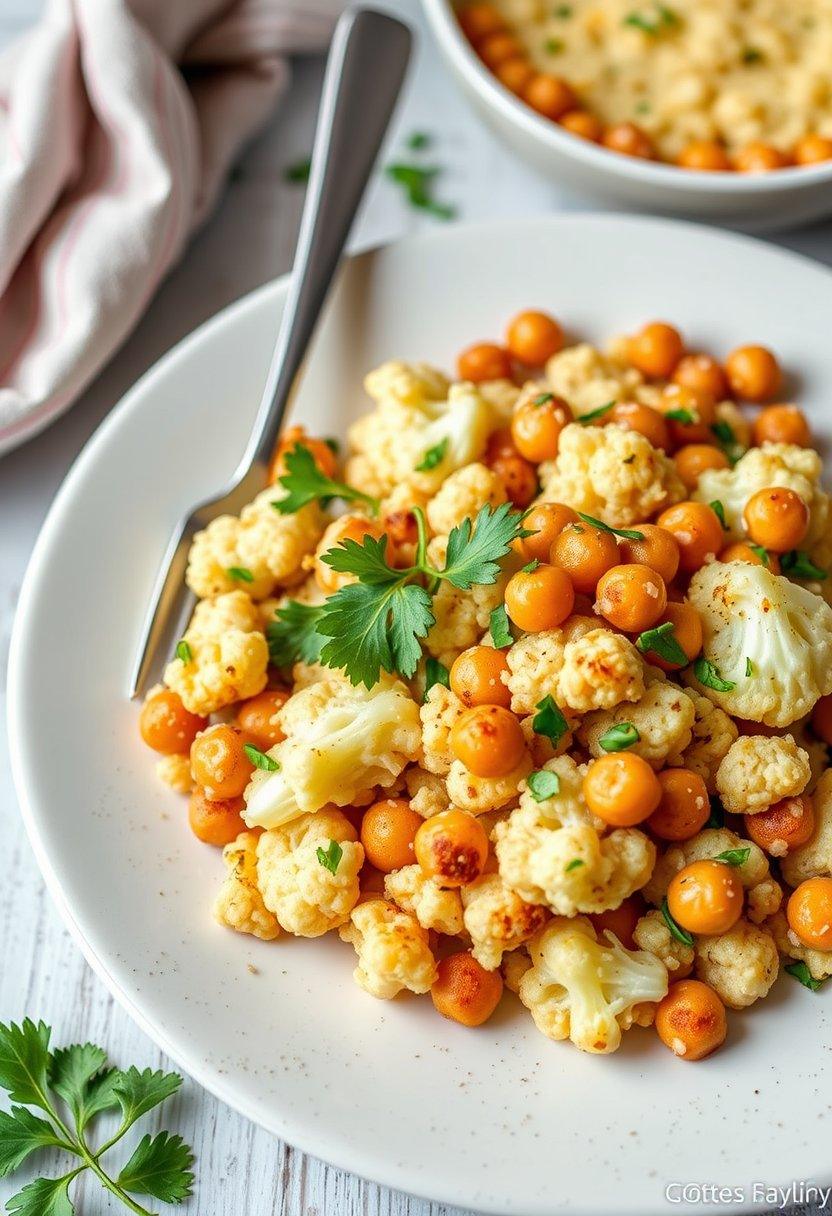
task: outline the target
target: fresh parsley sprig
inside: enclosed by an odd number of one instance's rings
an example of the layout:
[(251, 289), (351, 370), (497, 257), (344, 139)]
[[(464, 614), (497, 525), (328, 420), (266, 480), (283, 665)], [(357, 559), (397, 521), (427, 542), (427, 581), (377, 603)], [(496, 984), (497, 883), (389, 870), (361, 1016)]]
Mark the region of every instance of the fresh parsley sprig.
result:
[(379, 513), (379, 503), (377, 499), (347, 484), (330, 479), (319, 467), (309, 449), (298, 442), (293, 449), (284, 455), (285, 472), (278, 480), (286, 492), (286, 496), (272, 504), (280, 514), (292, 514), (313, 501), (326, 505), (336, 498), (348, 502), (364, 503), (375, 517)]
[[(75, 1209), (68, 1192), (76, 1177), (88, 1170), (136, 1216), (153, 1216), (131, 1196), (148, 1195), (165, 1203), (179, 1203), (190, 1195), (193, 1181), (191, 1148), (178, 1136), (162, 1131), (153, 1137), (146, 1133), (116, 1177), (110, 1176), (101, 1159), (118, 1143), (137, 1120), (178, 1091), (183, 1079), (176, 1074), (132, 1068), (122, 1071), (111, 1066), (104, 1051), (90, 1042), (50, 1051), (51, 1028), (27, 1019), (21, 1024), (0, 1025), (0, 1084), (14, 1104), (9, 1112), (0, 1112), (0, 1178), (12, 1173), (37, 1152), (45, 1148), (62, 1150), (75, 1158), (71, 1169), (57, 1178), (39, 1177), (7, 1200), (6, 1209), (18, 1216), (73, 1216)], [(96, 1147), (90, 1143), (87, 1131), (99, 1113), (121, 1110), (121, 1120), (115, 1135)], [(43, 1113), (35, 1115), (29, 1106)]]

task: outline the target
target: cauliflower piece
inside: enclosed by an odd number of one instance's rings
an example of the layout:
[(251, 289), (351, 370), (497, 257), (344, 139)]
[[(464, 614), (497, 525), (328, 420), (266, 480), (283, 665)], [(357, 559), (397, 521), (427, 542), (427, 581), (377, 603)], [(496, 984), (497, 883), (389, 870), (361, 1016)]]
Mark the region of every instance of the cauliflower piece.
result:
[(733, 742), (738, 736), (738, 728), (731, 718), (708, 698), (691, 689), (688, 693), (694, 706), (694, 717), (691, 742), (681, 752), (671, 751), (667, 757), (668, 766), (689, 768), (701, 776), (710, 794), (716, 791), (716, 773), (721, 762)]
[(782, 728), (809, 713), (819, 697), (832, 692), (832, 608), (818, 596), (783, 577), (777, 576), (765, 567), (742, 562), (712, 562), (694, 573), (687, 596), (701, 616), (704, 639), (703, 654), (731, 687), (723, 691), (701, 685), (690, 668), (686, 676), (696, 688), (731, 715)]
[(822, 981), (832, 976), (832, 951), (822, 951), (805, 946), (790, 928), (785, 912), (780, 910), (767, 923), (767, 927), (773, 935), (774, 939), (781, 954), (790, 959), (802, 962), (806, 964), (813, 979)]
[(819, 780), (812, 797), (815, 816), (815, 828), (812, 838), (804, 845), (792, 850), (780, 860), (781, 871), (786, 882), (792, 887), (796, 887), (808, 878), (822, 876), (832, 876), (832, 769), (827, 769)]
[(609, 357), (586, 342), (564, 348), (548, 360), (545, 370), (548, 384), (552, 392), (565, 399), (579, 416), (612, 401), (632, 399), (637, 388), (643, 384), (643, 377), (637, 370)]
[(740, 918), (732, 928), (722, 935), (698, 937), (695, 944), (697, 976), (712, 987), (729, 1008), (742, 1009), (765, 997), (779, 975), (779, 957), (774, 938), (767, 929)]
[(412, 363), (390, 360), (368, 373), (364, 380), (364, 388), (370, 398), (376, 402), (395, 401), (402, 404), (421, 407), (430, 402), (440, 402), (446, 398), (450, 383), (442, 371), (428, 364), (420, 362)]
[[(317, 937), (346, 922), (359, 897), (359, 872), (364, 862), (364, 850), (360, 843), (356, 843), (356, 832), (342, 812), (333, 809), (302, 816), (285, 825), (262, 832), (257, 843), (257, 883), (266, 908), (273, 913), (282, 927), (296, 936)], [(318, 849), (327, 850), (333, 840), (340, 845), (343, 853), (333, 874), (318, 858)]]
[(242, 933), (247, 933), (266, 941), (273, 940), (280, 936), (281, 928), (275, 916), (265, 905), (257, 883), (257, 856), (258, 834), (253, 832), (243, 832), (223, 849), (223, 860), (228, 870), (213, 905), (213, 914), (218, 923)]
[(447, 796), (452, 804), (474, 815), (478, 815), (499, 809), (515, 800), (521, 783), (532, 769), (531, 757), (527, 752), (515, 769), (503, 776), (491, 778), (478, 776), (468, 771), (460, 760), (454, 760), (446, 778)]
[(686, 493), (672, 460), (639, 433), (616, 426), (586, 427), (572, 422), (560, 434), (557, 459), (541, 465), (539, 470), (543, 486), (541, 501), (561, 502), (615, 527), (626, 528), (685, 498)]
[(669, 847), (660, 858), (649, 881), (643, 886), (643, 896), (656, 907), (662, 904), (671, 880), (683, 867), (695, 861), (714, 858), (729, 850), (748, 849), (749, 853), (745, 862), (734, 869), (746, 892), (746, 917), (756, 924), (761, 924), (778, 909), (782, 900), (782, 891), (778, 883), (771, 877), (768, 859), (761, 849), (751, 841), (742, 838), (728, 828), (712, 829), (705, 828), (691, 839)]
[[(228, 571), (245, 566), (237, 548), (240, 530), (240, 521), (236, 516), (222, 515), (211, 521), (206, 528), (195, 534), (189, 553), (186, 580), (188, 585), (200, 599), (210, 599), (233, 591), (239, 587), (239, 581)], [(252, 581), (245, 585), (254, 599), (262, 599), (270, 594), (274, 584), (269, 571), (258, 565), (257, 571), (251, 569)]]
[(429, 991), (436, 979), (436, 965), (428, 943), (428, 934), (413, 916), (399, 910), (394, 904), (382, 899), (373, 899), (358, 905), (351, 913), (350, 922), (339, 929), (341, 939), (354, 945), (358, 958), (358, 965), (353, 974), (358, 986), (379, 999), (391, 999), (404, 989), (421, 994)]
[(452, 936), (458, 935), (463, 930), (463, 908), (459, 890), (441, 888), (436, 881), (426, 876), (417, 863), (387, 874), (384, 879), (384, 894), (387, 899), (397, 905), (401, 910), (414, 916), (423, 928)]
[(527, 788), (522, 792), (518, 808), (503, 822), (496, 824), (493, 834), (500, 875), (526, 903), (546, 905), (559, 915), (572, 916), (581, 912), (598, 912), (617, 907), (647, 881), (655, 864), (656, 850), (652, 842), (638, 829), (617, 829), (603, 836), (603, 825), (587, 810), (581, 790), (585, 770), (566, 755), (549, 761), (543, 768), (558, 775), (559, 789), (553, 796), (537, 802)]
[(405, 771), (405, 786), (409, 796), (411, 809), (426, 819), (449, 809), (450, 803), (447, 793), (446, 783), (440, 775), (416, 766)]
[(190, 794), (194, 785), (191, 772), (189, 755), (172, 754), (163, 756), (156, 762), (155, 771), (158, 778), (177, 793), (184, 794)]
[(636, 727), (640, 739), (627, 750), (642, 757), (655, 767), (660, 768), (671, 753), (678, 754), (690, 745), (695, 718), (695, 710), (692, 698), (675, 684), (663, 678), (648, 667), (645, 671), (646, 687), (642, 696), (632, 704), (622, 704), (611, 711), (602, 710), (585, 717), (578, 728), (578, 739), (593, 757), (600, 757), (606, 754), (599, 741), (609, 729), (619, 723), (627, 722)]
[(705, 470), (691, 498), (706, 503), (718, 500), (723, 503), (727, 528), (732, 539), (742, 539), (745, 535), (743, 512), (750, 497), (759, 490), (771, 487), (785, 487), (793, 490), (805, 501), (810, 513), (810, 522), (804, 547), (810, 547), (829, 528), (829, 496), (820, 488), (821, 458), (815, 450), (794, 445), (765, 443), (761, 447), (750, 449), (731, 469)]
[(627, 950), (610, 934), (602, 944), (588, 919), (581, 917), (574, 920), (558, 918), (542, 929), (528, 945), (533, 966), (519, 980), (519, 995), (541, 1032), (553, 1040), (570, 1039), (579, 1049), (592, 1053), (611, 1053), (619, 1048), (622, 1032), (635, 1024), (648, 1024), (653, 1020), (655, 1006), (666, 995), (668, 988), (667, 970), (661, 961), (648, 952)]
[(249, 827), (276, 828), (304, 814), (318, 811), (328, 803), (346, 807), (376, 787), (389, 788), (409, 762), (417, 758), (420, 747), (419, 711), (404, 685), (397, 681), (381, 681), (370, 690), (335, 680), (318, 682), (290, 696), (277, 717), (287, 737), (267, 752), (280, 766), (276, 772), (256, 768), (244, 793), (246, 804), (244, 818)]
[(473, 956), (486, 970), (496, 970), (500, 966), (504, 952), (513, 950), (531, 938), (551, 916), (547, 908), (527, 903), (509, 888), (498, 873), (488, 873), (462, 888), (461, 898), (464, 909), (464, 926), (471, 938)]
[(466, 591), (455, 586), (447, 580), (443, 580), (432, 604), (435, 621), (425, 640), (427, 652), (449, 668), (460, 653), (478, 642), (485, 630), (489, 628), (491, 611), (503, 603), (505, 589), (509, 576), (504, 572), (493, 585), (476, 584)]
[(305, 575), (304, 558), (313, 553), (323, 533), (327, 522), (318, 503), (312, 502), (292, 513), (282, 514), (274, 505), (288, 495), (281, 485), (268, 487), (241, 511), (237, 547), (242, 565), (247, 568), (258, 578), (263, 574), (271, 577), (273, 586), (288, 587), (303, 581)]
[(262, 691), (267, 682), (268, 646), (263, 633), (230, 629), (218, 640), (196, 637), (186, 631), (185, 636), (191, 651), (188, 662), (176, 656), (165, 668), (164, 683), (177, 693), (188, 711), (201, 716), (208, 716), (237, 701), (249, 698)]
[(531, 968), (532, 963), (524, 946), (504, 955), (501, 968), (506, 989), (518, 995), (521, 980), (524, 974)]
[(450, 475), (443, 483), (436, 494), (427, 504), (426, 513), (428, 523), (435, 534), (447, 535), (467, 518), (475, 518), (481, 506), (488, 505), (494, 508), (508, 500), (502, 479), (487, 466), (476, 461), (463, 467)]
[(633, 933), (633, 938), (639, 948), (656, 956), (664, 965), (675, 980), (688, 976), (693, 969), (694, 959), (694, 949), (674, 938), (661, 912), (656, 910), (651, 910), (639, 920)]
[(557, 697), (559, 676), (563, 666), (565, 645), (605, 626), (587, 616), (573, 615), (559, 628), (524, 635), (506, 651), (506, 660), (509, 671), (501, 676), (511, 694), (511, 708), (517, 715), (530, 715), (547, 695)]
[(736, 814), (753, 814), (763, 811), (781, 799), (798, 795), (806, 788), (811, 776), (808, 754), (798, 747), (791, 733), (781, 737), (773, 736), (751, 735), (738, 738), (732, 745), (720, 764), (716, 774), (716, 787), (726, 811)]
[(240, 589), (236, 589), (210, 600), (203, 600), (197, 604), (187, 629), (185, 637), (190, 642), (197, 640), (219, 641), (228, 631), (234, 630), (244, 633), (263, 632), (260, 610), (261, 605), (255, 604), (248, 593)]
[(422, 730), (423, 764), (425, 769), (432, 774), (447, 775), (454, 761), (454, 756), (450, 746), (450, 734), (453, 727), (465, 710), (463, 702), (451, 690), (440, 684), (434, 684), (429, 691), (420, 711)]
[(583, 713), (598, 709), (612, 709), (622, 701), (637, 702), (645, 692), (644, 665), (635, 646), (626, 637), (598, 627), (575, 640), (566, 643), (563, 653), (563, 662), (558, 678), (556, 701), (565, 707)]

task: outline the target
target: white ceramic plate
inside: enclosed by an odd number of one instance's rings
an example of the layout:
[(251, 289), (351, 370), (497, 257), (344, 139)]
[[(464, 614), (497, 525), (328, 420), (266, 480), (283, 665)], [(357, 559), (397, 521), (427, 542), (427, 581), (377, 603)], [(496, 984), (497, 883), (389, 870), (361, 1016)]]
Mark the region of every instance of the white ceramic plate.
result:
[[(143, 613), (169, 529), (183, 509), (223, 484), (236, 462), (253, 415), (286, 285), (282, 281), (251, 295), (193, 334), (145, 377), (106, 421), (78, 460), (51, 509), (24, 583), (13, 640), (10, 684), (12, 757), (18, 791), (33, 844), (52, 894), (92, 965), (143, 1028), (192, 1076), (230, 1105), (302, 1149), (385, 1184), (466, 1207), (532, 1216), (558, 1211), (644, 1215), (664, 1210), (667, 1183), (695, 1181), (743, 1186), (749, 1209), (752, 1182), (832, 1181), (829, 1153), (831, 993), (812, 995), (787, 977), (763, 1006), (732, 1018), (730, 1045), (710, 1061), (693, 1067), (675, 1060), (649, 1032), (634, 1030), (614, 1057), (593, 1057), (544, 1039), (510, 997), (488, 1026), (472, 1032), (437, 1017), (429, 1000), (374, 1001), (354, 986), (352, 951), (336, 939), (263, 944), (216, 927), (208, 911), (222, 869), (218, 853), (192, 839), (183, 801), (160, 786), (137, 732), (137, 708), (124, 696)], [(659, 316), (679, 324), (692, 345), (722, 352), (745, 339), (771, 344), (800, 378), (799, 396), (817, 429), (830, 425), (822, 407), (832, 389), (832, 350), (822, 323), (832, 315), (832, 274), (758, 243), (687, 225), (613, 217), (570, 216), (438, 231), (359, 258), (349, 263), (310, 362), (296, 414), (315, 431), (338, 432), (361, 406), (361, 373), (386, 357), (426, 358), (451, 367), (456, 350), (473, 340), (499, 334), (507, 318), (524, 305), (550, 308), (577, 334), (600, 340)]]

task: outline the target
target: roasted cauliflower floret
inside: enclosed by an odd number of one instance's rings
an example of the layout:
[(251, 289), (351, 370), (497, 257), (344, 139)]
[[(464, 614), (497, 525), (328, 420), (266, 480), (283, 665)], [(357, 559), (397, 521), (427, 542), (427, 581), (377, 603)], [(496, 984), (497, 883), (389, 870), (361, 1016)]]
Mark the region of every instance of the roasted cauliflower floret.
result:
[(716, 788), (716, 773), (723, 758), (738, 735), (738, 728), (731, 718), (708, 698), (692, 689), (688, 693), (694, 706), (694, 717), (691, 742), (680, 752), (671, 752), (667, 758), (668, 764), (675, 767), (686, 767), (697, 773), (705, 782), (709, 793), (714, 793)]
[(550, 917), (548, 909), (525, 902), (504, 881), (498, 873), (488, 873), (461, 889), (461, 896), (464, 909), (464, 926), (471, 938), (473, 957), (486, 969), (495, 970), (500, 966), (504, 952), (513, 950), (528, 940)]
[(782, 875), (791, 887), (796, 887), (808, 878), (820, 876), (832, 876), (832, 769), (828, 769), (820, 778), (812, 796), (815, 819), (815, 828), (812, 838), (804, 845), (792, 850), (780, 860)]
[(249, 594), (245, 590), (237, 589), (211, 599), (200, 601), (196, 606), (186, 632), (186, 641), (206, 640), (219, 641), (229, 629), (245, 633), (262, 632), (260, 605), (254, 603)]
[(190, 760), (188, 755), (173, 754), (160, 757), (155, 766), (156, 774), (161, 781), (176, 792), (182, 794), (189, 794), (193, 788), (193, 781), (190, 766)]
[(465, 710), (464, 704), (451, 690), (440, 684), (434, 684), (429, 691), (420, 711), (422, 730), (423, 764), (425, 769), (434, 774), (446, 775), (454, 762), (454, 756), (450, 744), (450, 734), (453, 727)]
[(746, 916), (757, 925), (761, 923), (779, 909), (782, 898), (782, 891), (778, 883), (771, 877), (768, 860), (762, 850), (755, 844), (740, 837), (727, 828), (705, 829), (692, 838), (677, 845), (670, 846), (660, 858), (649, 881), (643, 886), (643, 894), (648, 901), (658, 907), (665, 897), (671, 880), (683, 867), (695, 861), (714, 858), (727, 851), (748, 849), (748, 858), (734, 870), (746, 890)]
[(638, 732), (639, 738), (628, 750), (639, 755), (659, 769), (670, 754), (679, 754), (691, 743), (695, 712), (693, 699), (675, 683), (652, 675), (646, 670), (647, 686), (641, 697), (633, 703), (621, 704), (611, 711), (599, 711), (584, 718), (578, 729), (578, 739), (595, 758), (607, 754), (599, 742), (609, 730), (617, 724), (626, 722), (632, 724)]
[(401, 910), (414, 916), (423, 928), (453, 936), (460, 934), (463, 927), (463, 908), (459, 890), (442, 888), (433, 879), (426, 876), (417, 863), (387, 874), (384, 880), (384, 893), (387, 899), (396, 904)]
[(476, 584), (468, 590), (462, 590), (444, 579), (433, 599), (432, 610), (436, 621), (424, 641), (427, 652), (449, 668), (461, 652), (479, 642), (484, 632), (489, 628), (491, 612), (503, 603), (504, 591), (509, 576), (501, 575), (494, 584)]
[(252, 827), (276, 828), (306, 813), (314, 813), (330, 802), (340, 807), (354, 803), (376, 787), (389, 788), (409, 762), (417, 758), (420, 748), (419, 710), (403, 684), (393, 680), (381, 681), (370, 690), (335, 680), (318, 682), (292, 695), (280, 711), (280, 724), (288, 737), (270, 749), (268, 755), (280, 765), (276, 772), (256, 768), (245, 791), (245, 822)]
[(610, 358), (588, 343), (580, 343), (564, 349), (550, 358), (546, 365), (546, 376), (551, 390), (570, 404), (578, 416), (613, 401), (632, 399), (634, 392), (643, 382), (641, 374), (636, 370)]
[(583, 916), (570, 921), (559, 917), (541, 930), (528, 944), (533, 966), (519, 980), (519, 997), (530, 1011), (539, 1030), (554, 1041), (569, 1038), (579, 1049), (593, 1053), (614, 1052), (620, 1045), (622, 1031), (636, 1023), (644, 1025), (652, 1021), (656, 1004), (666, 995), (668, 987), (667, 971), (662, 962), (648, 952), (627, 950), (612, 937), (599, 941), (592, 925)]
[(806, 788), (811, 776), (808, 754), (797, 746), (791, 734), (780, 737), (756, 735), (740, 737), (734, 742), (719, 766), (716, 776), (716, 787), (726, 811), (737, 814), (752, 814), (760, 812), (781, 799), (798, 795)]
[(732, 715), (782, 728), (809, 713), (820, 696), (832, 692), (832, 608), (818, 596), (761, 566), (740, 562), (712, 562), (695, 573), (689, 586), (689, 600), (701, 616), (704, 637), (703, 656), (716, 668), (719, 683), (729, 684), (727, 688), (702, 685), (692, 673), (690, 677), (695, 687)]
[(722, 935), (698, 937), (696, 941), (696, 971), (698, 977), (713, 988), (728, 1007), (741, 1010), (767, 995), (779, 975), (779, 955), (774, 939), (767, 929), (740, 918), (732, 928)]
[[(206, 528), (196, 533), (189, 552), (186, 581), (195, 594), (202, 599), (209, 599), (233, 591), (240, 586), (240, 581), (229, 572), (243, 568), (244, 564), (238, 550), (240, 520), (236, 516), (222, 515), (210, 522)], [(258, 570), (248, 570), (252, 577), (251, 581), (246, 583), (246, 588), (255, 599), (262, 599), (270, 594), (275, 582), (268, 571), (258, 562)]]
[(543, 487), (542, 500), (563, 503), (615, 527), (626, 528), (651, 517), (656, 512), (684, 499), (686, 494), (672, 460), (639, 433), (616, 426), (588, 427), (572, 422), (561, 431), (557, 459), (539, 466)]
[(785, 912), (780, 910), (767, 923), (767, 927), (772, 933), (780, 953), (788, 959), (806, 963), (812, 978), (820, 982), (832, 976), (832, 951), (821, 951), (805, 946), (790, 928)]
[(223, 860), (228, 870), (213, 905), (213, 914), (217, 922), (238, 932), (250, 934), (263, 940), (270, 941), (280, 936), (281, 928), (274, 914), (266, 907), (257, 883), (257, 856), (258, 834), (253, 832), (244, 832), (223, 849)]
[(506, 653), (506, 660), (509, 671), (502, 676), (511, 694), (511, 708), (516, 714), (530, 715), (548, 694), (557, 699), (558, 683), (564, 660), (564, 651), (567, 643), (576, 641), (599, 628), (598, 622), (589, 617), (571, 616), (561, 628), (523, 635)]
[(436, 965), (428, 943), (428, 934), (413, 916), (401, 911), (393, 904), (385, 900), (377, 899), (364, 902), (353, 909), (349, 923), (342, 926), (338, 932), (343, 940), (354, 945), (358, 958), (358, 965), (353, 974), (358, 985), (372, 995), (382, 999), (391, 999), (404, 989), (417, 993), (428, 993), (436, 978)]
[(262, 633), (230, 629), (217, 640), (192, 636), (186, 630), (185, 639), (191, 651), (187, 660), (176, 656), (167, 666), (164, 675), (164, 683), (178, 694), (189, 712), (207, 716), (237, 701), (247, 699), (262, 691), (267, 682), (268, 646)]
[(603, 837), (601, 824), (587, 810), (581, 789), (584, 772), (570, 757), (562, 756), (546, 763), (545, 770), (557, 774), (559, 786), (557, 793), (538, 802), (527, 788), (522, 794), (519, 807), (493, 830), (499, 870), (506, 883), (528, 903), (546, 905), (559, 915), (572, 916), (580, 912), (598, 912), (615, 907), (645, 883), (652, 872), (656, 854), (655, 845), (637, 829), (618, 829)]
[(291, 513), (281, 513), (276, 506), (287, 494), (281, 485), (268, 487), (241, 511), (237, 545), (242, 564), (256, 574), (265, 569), (272, 578), (273, 586), (289, 587), (301, 582), (305, 576), (304, 558), (313, 552), (324, 530), (326, 521), (319, 505), (314, 501)]
[(531, 968), (532, 963), (525, 947), (504, 954), (501, 969), (506, 989), (518, 995), (521, 978)]
[(563, 662), (558, 679), (556, 701), (565, 707), (583, 713), (601, 709), (611, 709), (622, 702), (635, 702), (645, 693), (644, 665), (633, 643), (622, 635), (598, 628), (565, 645), (563, 655)]
[[(282, 927), (296, 936), (317, 937), (342, 924), (347, 920), (359, 897), (359, 872), (364, 860), (364, 850), (356, 840), (356, 831), (341, 811), (325, 810), (316, 814), (304, 815), (283, 826), (263, 832), (257, 844), (257, 882), (265, 905), (276, 917)], [(333, 841), (341, 847), (341, 855), (334, 872), (319, 859), (319, 849), (325, 854)]]
[(508, 500), (502, 479), (487, 466), (475, 461), (452, 473), (443, 483), (434, 497), (428, 502), (426, 510), (427, 520), (434, 534), (447, 535), (467, 518), (475, 518), (481, 506), (488, 505), (494, 508)]
[(441, 775), (426, 770), (415, 765), (405, 772), (405, 785), (411, 808), (425, 819), (449, 809), (450, 803), (447, 793), (446, 784)]
[(428, 403), (444, 401), (451, 383), (442, 371), (428, 364), (421, 362), (409, 363), (391, 360), (386, 362), (368, 373), (364, 380), (364, 388), (370, 398), (376, 402), (395, 401), (405, 405), (423, 406)]
[(639, 948), (652, 954), (661, 961), (674, 979), (684, 978), (692, 972), (694, 960), (694, 949), (673, 936), (661, 912), (653, 909), (639, 920), (633, 933), (633, 938)]
[(446, 780), (447, 793), (451, 803), (472, 814), (477, 815), (496, 810), (513, 802), (516, 798), (521, 783), (532, 769), (531, 757), (526, 753), (516, 768), (504, 776), (491, 778), (478, 776), (467, 770), (460, 760), (453, 761)]

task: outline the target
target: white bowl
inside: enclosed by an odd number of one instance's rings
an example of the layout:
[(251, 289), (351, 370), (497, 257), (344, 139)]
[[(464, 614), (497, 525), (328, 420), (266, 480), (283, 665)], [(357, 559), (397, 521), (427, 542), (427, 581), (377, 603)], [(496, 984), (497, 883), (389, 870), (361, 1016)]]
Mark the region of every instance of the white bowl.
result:
[(424, 9), (440, 50), (466, 95), (487, 123), (504, 142), (541, 172), (572, 192), (630, 210), (671, 215), (723, 224), (749, 231), (765, 231), (802, 224), (832, 213), (832, 161), (813, 166), (788, 168), (765, 174), (695, 172), (613, 153), (589, 141), (571, 135), (556, 123), (541, 117), (504, 87), (474, 52), (461, 30), (450, 0), (423, 0)]
[[(664, 1199), (668, 1183), (701, 1181), (743, 1188), (720, 1212), (752, 1208), (752, 1182), (832, 1181), (829, 1147), (832, 988), (813, 995), (786, 976), (758, 1008), (731, 1016), (729, 1043), (711, 1059), (695, 1066), (678, 1061), (649, 1030), (631, 1030), (616, 1056), (598, 1058), (544, 1038), (510, 995), (492, 1020), (473, 1032), (437, 1016), (428, 998), (376, 1001), (353, 983), (354, 951), (336, 939), (262, 942), (217, 927), (209, 912), (222, 868), (218, 853), (189, 834), (184, 800), (158, 784), (126, 690), (148, 596), (173, 520), (226, 481), (245, 445), (287, 291), (284, 279), (242, 300), (183, 341), (137, 384), (91, 439), (54, 501), (23, 581), (12, 642), (9, 681), (10, 744), (14, 777), (27, 828), (50, 891), (88, 959), (136, 1021), (199, 1083), (277, 1135), (344, 1168), (433, 1199), (508, 1216), (548, 1216), (557, 1209), (581, 1216), (649, 1216), (674, 1210)], [(363, 371), (386, 358), (428, 359), (448, 368), (461, 347), (499, 329), (522, 306), (550, 308), (575, 336), (601, 341), (657, 315), (674, 320), (693, 345), (721, 355), (744, 339), (769, 343), (801, 381), (800, 400), (817, 434), (828, 434), (832, 349), (821, 328), (806, 325), (806, 300), (819, 318), (832, 314), (832, 273), (803, 259), (726, 233), (656, 220), (573, 215), (442, 229), (348, 261), (299, 389), (294, 416), (321, 435), (340, 433), (366, 403), (359, 388)]]

